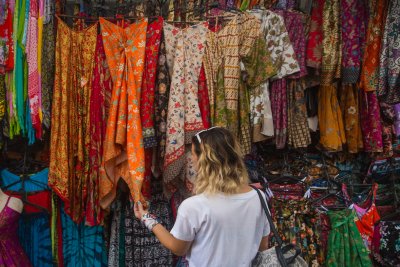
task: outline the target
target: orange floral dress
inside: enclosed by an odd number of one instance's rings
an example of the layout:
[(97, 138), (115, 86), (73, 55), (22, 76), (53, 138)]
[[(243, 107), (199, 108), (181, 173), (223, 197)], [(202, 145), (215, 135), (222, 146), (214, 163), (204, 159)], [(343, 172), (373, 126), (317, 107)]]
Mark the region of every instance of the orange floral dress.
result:
[(145, 165), (142, 129), (140, 115), (140, 91), (144, 66), (144, 62), (146, 41), (147, 19), (143, 19), (126, 27), (121, 27), (100, 17), (101, 30), (106, 56), (113, 82), (113, 87), (110, 111), (107, 124), (103, 155), (104, 160), (102, 165), (100, 185), (100, 196), (101, 198), (108, 194), (120, 178), (124, 179), (128, 185), (134, 201), (143, 200), (141, 190), (144, 177), (144, 169)]

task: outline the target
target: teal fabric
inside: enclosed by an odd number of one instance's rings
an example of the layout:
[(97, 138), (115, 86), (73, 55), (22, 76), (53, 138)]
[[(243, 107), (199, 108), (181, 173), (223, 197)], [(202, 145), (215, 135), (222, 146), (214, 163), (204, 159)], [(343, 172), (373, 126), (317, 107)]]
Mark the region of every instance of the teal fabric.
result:
[(53, 267), (52, 256), (51, 244), (50, 227), (50, 215), (45, 213), (41, 213), (37, 214), (25, 214), (21, 216), (19, 223), (19, 236), (20, 242), (32, 264), (33, 267)]
[(85, 223), (78, 224), (74, 223), (69, 216), (65, 213), (63, 207), (61, 210), (62, 233), (63, 251), (63, 261), (65, 267), (98, 267), (107, 266), (107, 257), (105, 247), (105, 243), (103, 239), (103, 227), (99, 226), (90, 227), (83, 224)]

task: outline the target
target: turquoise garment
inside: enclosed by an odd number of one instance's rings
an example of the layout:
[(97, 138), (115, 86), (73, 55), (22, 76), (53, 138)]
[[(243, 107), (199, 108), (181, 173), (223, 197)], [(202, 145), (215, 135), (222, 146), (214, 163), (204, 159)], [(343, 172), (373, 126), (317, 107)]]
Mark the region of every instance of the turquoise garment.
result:
[(99, 226), (90, 227), (83, 224), (75, 224), (65, 212), (63, 207), (61, 210), (62, 234), (63, 248), (63, 261), (65, 267), (87, 267), (85, 266), (98, 267), (107, 266), (107, 257), (105, 247), (105, 243), (103, 239), (103, 227)]
[[(25, 183), (25, 191), (29, 193), (31, 192), (35, 192), (40, 191), (47, 190), (51, 189), (47, 186), (48, 180), (48, 172), (49, 172), (48, 168), (46, 168), (39, 172), (29, 176), (30, 179), (26, 182)], [(16, 182), (20, 181), (20, 176), (12, 173), (6, 169), (5, 169), (0, 172), (1, 182), (4, 187), (8, 187), (7, 190), (11, 191), (18, 192), (22, 189), (22, 184), (18, 183), (14, 185), (9, 187), (8, 186)]]
[(37, 214), (26, 214), (21, 216), (19, 223), (19, 238), (20, 242), (30, 261), (34, 267), (53, 267), (51, 244), (50, 227), (50, 218), (49, 214), (43, 213)]

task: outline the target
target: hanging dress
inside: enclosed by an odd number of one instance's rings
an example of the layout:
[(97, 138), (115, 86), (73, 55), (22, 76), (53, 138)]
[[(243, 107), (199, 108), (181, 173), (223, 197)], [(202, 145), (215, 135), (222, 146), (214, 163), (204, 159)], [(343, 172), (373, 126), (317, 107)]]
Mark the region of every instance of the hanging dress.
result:
[(359, 86), (362, 90), (367, 91), (374, 91), (377, 89), (379, 82), (378, 78), (379, 74), (379, 63), (381, 48), (381, 42), (384, 30), (385, 24), (384, 25), (385, 17), (385, 11), (387, 4), (387, 0), (370, 0), (370, 17), (368, 22), (368, 26), (366, 40), (363, 57), (361, 69), (360, 82)]
[(132, 24), (125, 28), (119, 26), (100, 17), (101, 29), (106, 56), (113, 82), (114, 87), (112, 93), (110, 111), (107, 124), (106, 136), (104, 143), (102, 179), (100, 185), (100, 199), (109, 193), (120, 177), (124, 179), (128, 185), (135, 202), (140, 200), (145, 203), (141, 193), (142, 184), (144, 177), (144, 166), (145, 168), (141, 120), (140, 119), (140, 91), (144, 66), (146, 40), (147, 18)]
[(341, 110), (343, 117), (344, 128), (347, 144), (347, 151), (350, 153), (357, 153), (363, 149), (363, 143), (360, 119), (360, 113), (359, 96), (358, 87), (354, 84), (342, 84), (340, 91), (340, 102)]
[(190, 26), (184, 29), (178, 28), (164, 22), (164, 33), (166, 44), (166, 57), (171, 79), (171, 86), (169, 94), (167, 121), (166, 142), (163, 177), (165, 183), (169, 183), (180, 175), (184, 169), (185, 163), (188, 159), (185, 155), (185, 146), (191, 143), (191, 137), (204, 128), (198, 103), (198, 80), (204, 51), (206, 36), (208, 29), (207, 23), (202, 23)]
[(41, 62), (42, 66), (41, 67), (42, 71), (41, 76), (41, 83), (42, 91), (41, 89), (42, 101), (42, 118), (43, 126), (48, 129), (50, 128), (51, 116), (51, 104), (54, 84), (55, 64), (55, 46), (56, 42), (55, 35), (55, 28), (54, 17), (49, 20), (49, 23), (44, 24), (43, 31), (43, 38), (42, 55), (44, 55)]
[(9, 201), (11, 197), (8, 197), (4, 207), (0, 212), (0, 266), (19, 266), (30, 267), (31, 265), (28, 258), (22, 248), (18, 238), (18, 221), (21, 215), (20, 213), (9, 207)]
[(56, 63), (52, 110), (50, 149), (49, 184), (65, 203), (66, 212), (71, 216), (74, 221), (79, 221), (83, 218), (86, 199), (89, 170), (90, 124), (90, 98), (96, 43), (97, 23), (85, 29), (78, 31), (72, 29), (58, 17), (57, 30), (56, 57)]
[[(261, 29), (265, 37), (266, 44), (273, 63), (278, 73), (270, 79), (272, 80), (281, 79), (300, 70), (292, 44), (290, 41), (288, 32), (283, 17), (269, 10), (256, 10), (249, 13), (261, 20)], [(274, 131), (273, 116), (271, 108), (269, 81), (268, 81), (250, 91), (250, 101), (254, 142), (262, 141), (274, 135)]]
[(217, 31), (208, 31), (204, 61), (205, 72), (207, 80), (207, 87), (209, 92), (211, 121), (214, 126), (226, 127), (239, 139), (243, 153), (248, 153), (251, 147), (252, 135), (250, 128), (250, 119), (248, 114), (250, 110), (249, 102), (250, 92), (254, 90), (262, 83), (277, 73), (272, 62), (270, 54), (265, 43), (265, 38), (262, 34), (260, 20), (248, 13), (243, 13), (233, 17)]
[(346, 142), (344, 130), (342, 114), (340, 108), (337, 97), (337, 86), (335, 83), (335, 79), (340, 78), (341, 70), (341, 60), (342, 56), (340, 26), (340, 18), (339, 14), (340, 10), (340, 0), (326, 0), (323, 9), (323, 46), (321, 78), (321, 85), (318, 96), (318, 116), (320, 132), (320, 144), (326, 149), (330, 151), (341, 151), (343, 146)]
[(103, 144), (105, 137), (106, 127), (109, 111), (111, 95), (113, 86), (110, 72), (108, 66), (103, 44), (102, 36), (99, 34), (97, 38), (95, 57), (95, 64), (93, 72), (93, 76), (92, 89), (90, 103), (90, 126), (91, 136), (89, 153), (90, 161), (90, 168), (88, 184), (88, 196), (86, 206), (86, 223), (91, 226), (100, 224), (102, 217), (100, 206), (99, 185), (100, 187), (100, 170), (103, 159)]
[(346, 0), (341, 2), (341, 11), (342, 57), (342, 83), (355, 83), (359, 80), (363, 47), (365, 43), (366, 31), (368, 18), (367, 11), (368, 10), (364, 0)]
[[(360, 233), (363, 240), (365, 246), (368, 250), (368, 252), (371, 252), (372, 243), (375, 227), (375, 225), (379, 222), (380, 218), (375, 202), (377, 189), (378, 189), (378, 184), (374, 183), (372, 187), (371, 192), (366, 202), (361, 206), (352, 202), (350, 197), (348, 193), (346, 184), (343, 184), (342, 187), (343, 192), (347, 199), (348, 203), (351, 203), (354, 210), (357, 216), (355, 223)], [(364, 208), (363, 206), (368, 206), (368, 208)]]
[(331, 267), (372, 267), (372, 264), (368, 254), (367, 248), (364, 246), (363, 241), (355, 223), (356, 215), (355, 211), (349, 209), (345, 209), (340, 211), (329, 211), (328, 214), (331, 225), (331, 230), (329, 234), (327, 258), (326, 261), (326, 266)]
[(310, 27), (308, 43), (307, 42), (306, 60), (307, 66), (317, 69), (321, 69), (322, 57), (322, 47), (323, 33), (322, 29), (323, 21), (323, 11), (325, 0), (316, 0), (312, 2), (312, 10), (310, 20)]
[(163, 169), (164, 160), (165, 154), (166, 140), (167, 120), (168, 108), (168, 104), (170, 85), (170, 80), (168, 67), (166, 57), (165, 38), (163, 33), (161, 39), (158, 64), (157, 69), (157, 76), (155, 96), (155, 119), (157, 142), (158, 143), (157, 150), (157, 161), (159, 162), (157, 165), (157, 170)]
[(151, 194), (151, 190), (150, 186), (152, 173), (153, 149), (157, 144), (156, 140), (154, 124), (154, 105), (157, 68), (159, 55), (159, 51), (164, 18), (160, 17), (148, 25), (147, 30), (145, 57), (145, 63), (142, 82), (140, 102), (140, 111), (143, 135), (143, 139), (145, 156), (145, 170), (142, 191), (144, 197), (149, 198)]
[(400, 0), (389, 1), (388, 6), (385, 28), (383, 34), (379, 68), (379, 86), (377, 92), (379, 99), (389, 104), (395, 104), (400, 102), (400, 45), (399, 47), (400, 39), (399, 31), (400, 25)]

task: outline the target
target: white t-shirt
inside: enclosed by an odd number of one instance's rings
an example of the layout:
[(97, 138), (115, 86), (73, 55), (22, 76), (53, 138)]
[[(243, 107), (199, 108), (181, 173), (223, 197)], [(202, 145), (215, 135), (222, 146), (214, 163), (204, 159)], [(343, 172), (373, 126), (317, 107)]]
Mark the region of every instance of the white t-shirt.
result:
[(249, 267), (259, 248), (262, 237), (269, 235), (270, 227), (256, 191), (253, 190), (246, 193), (231, 195), (227, 195), (219, 194), (211, 196), (207, 196), (203, 194), (191, 197), (182, 202), (178, 210), (177, 218), (171, 233), (175, 238), (186, 241), (192, 241), (192, 245), (186, 256), (190, 267), (237, 267), (242, 266)]

